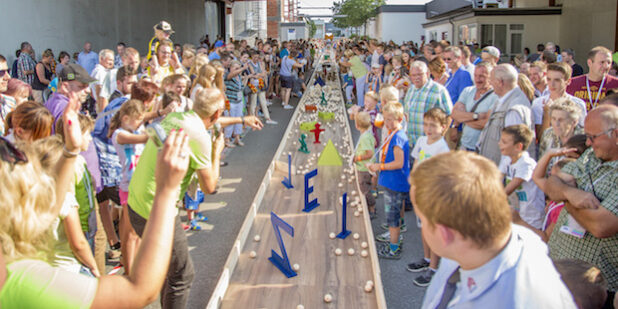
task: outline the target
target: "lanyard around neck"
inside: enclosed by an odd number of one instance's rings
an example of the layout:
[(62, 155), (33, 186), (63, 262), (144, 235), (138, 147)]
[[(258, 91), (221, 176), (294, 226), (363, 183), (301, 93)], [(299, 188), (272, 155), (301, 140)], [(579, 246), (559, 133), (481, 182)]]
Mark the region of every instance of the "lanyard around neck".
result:
[(602, 81), (598, 90), (596, 98), (594, 102), (592, 100), (592, 93), (590, 88), (588, 75), (586, 75), (586, 84), (588, 93), (589, 101), (591, 105), (591, 109), (596, 107), (597, 103), (600, 98), (601, 93), (604, 86), (604, 83), (606, 79), (607, 75), (604, 75)]

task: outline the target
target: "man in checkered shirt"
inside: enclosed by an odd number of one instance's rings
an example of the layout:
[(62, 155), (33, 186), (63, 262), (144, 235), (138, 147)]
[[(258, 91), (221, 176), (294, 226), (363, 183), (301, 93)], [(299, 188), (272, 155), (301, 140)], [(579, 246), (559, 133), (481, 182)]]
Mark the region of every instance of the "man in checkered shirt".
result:
[(411, 64), (410, 71), (410, 78), (414, 87), (410, 87), (404, 98), (403, 104), (407, 118), (407, 133), (409, 140), (409, 145), (412, 149), (419, 137), (423, 136), (423, 116), (425, 112), (432, 108), (437, 107), (443, 110), (447, 115), (451, 114), (453, 104), (446, 88), (430, 79), (427, 65), (421, 61), (416, 61)]
[[(608, 283), (609, 291), (616, 291), (618, 287), (618, 107), (606, 104), (588, 112), (584, 128), (587, 139), (586, 144), (591, 146), (577, 161), (566, 164), (559, 176), (552, 176), (548, 179), (545, 189), (546, 194), (554, 201), (565, 201), (565, 206), (561, 212), (556, 225), (557, 230), (551, 236), (549, 243), (551, 257), (555, 259), (579, 259), (593, 264), (600, 268)], [(577, 183), (577, 188), (566, 184), (573, 181)]]

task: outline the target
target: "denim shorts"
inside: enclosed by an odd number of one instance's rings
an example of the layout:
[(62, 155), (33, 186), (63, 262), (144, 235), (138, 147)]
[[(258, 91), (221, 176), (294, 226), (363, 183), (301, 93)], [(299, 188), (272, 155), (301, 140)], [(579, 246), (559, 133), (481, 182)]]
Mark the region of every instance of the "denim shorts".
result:
[(400, 222), (401, 216), (400, 214), (402, 206), (408, 194), (407, 192), (399, 192), (391, 190), (385, 187), (382, 187), (384, 194), (384, 200), (385, 214), (387, 221), (387, 225), (390, 227), (400, 227)]

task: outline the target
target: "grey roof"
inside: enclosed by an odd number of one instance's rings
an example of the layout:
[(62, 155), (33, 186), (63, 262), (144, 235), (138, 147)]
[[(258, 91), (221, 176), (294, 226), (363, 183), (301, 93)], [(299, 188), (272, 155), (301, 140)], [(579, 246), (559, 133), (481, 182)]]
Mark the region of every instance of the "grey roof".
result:
[(395, 12), (425, 12), (425, 5), (383, 5), (379, 7), (378, 6), (377, 11), (378, 13)]

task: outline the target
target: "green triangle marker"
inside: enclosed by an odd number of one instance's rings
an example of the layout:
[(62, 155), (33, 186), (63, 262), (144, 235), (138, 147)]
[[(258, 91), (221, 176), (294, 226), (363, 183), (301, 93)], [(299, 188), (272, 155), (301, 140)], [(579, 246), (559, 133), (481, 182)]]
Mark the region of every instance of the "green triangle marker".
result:
[(320, 155), (318, 161), (318, 166), (342, 166), (343, 162), (341, 157), (338, 152), (333, 143), (330, 139)]

